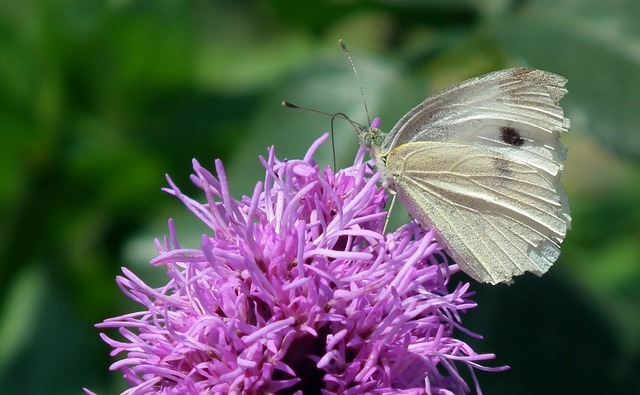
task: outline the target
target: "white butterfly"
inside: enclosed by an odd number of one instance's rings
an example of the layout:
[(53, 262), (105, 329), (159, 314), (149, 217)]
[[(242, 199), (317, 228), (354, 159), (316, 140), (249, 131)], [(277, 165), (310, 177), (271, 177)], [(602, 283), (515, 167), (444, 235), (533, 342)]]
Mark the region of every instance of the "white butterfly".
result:
[(360, 142), (368, 148), (382, 176), (383, 184), (393, 190), (410, 214), (425, 228), (435, 227), (438, 233), (437, 240), (463, 271), (478, 281), (491, 283), (510, 282), (512, 277), (530, 271), (540, 276), (546, 272), (556, 260), (571, 220), (567, 197), (558, 180), (567, 151), (558, 140), (560, 134), (569, 130), (569, 122), (558, 103), (565, 93), (566, 78), (545, 71), (523, 68), (514, 68), (494, 72), (462, 82), (427, 99), (404, 116), (386, 136), (378, 128), (379, 121), (358, 131)]

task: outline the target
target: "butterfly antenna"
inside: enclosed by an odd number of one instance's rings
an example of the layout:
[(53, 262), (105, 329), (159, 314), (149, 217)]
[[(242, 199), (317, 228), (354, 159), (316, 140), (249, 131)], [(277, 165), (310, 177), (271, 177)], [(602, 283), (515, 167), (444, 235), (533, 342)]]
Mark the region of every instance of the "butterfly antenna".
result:
[(397, 196), (395, 192), (394, 191), (390, 191), (391, 195), (391, 200), (385, 221), (383, 228), (382, 234), (385, 234), (386, 231), (390, 220), (392, 211), (395, 205), (396, 197)]
[(344, 41), (341, 39), (339, 39), (339, 43), (349, 62), (354, 73), (361, 95), (367, 119), (367, 125), (371, 125), (371, 121), (368, 109), (367, 101), (366, 101), (364, 89), (359, 77), (357, 70)]
[(334, 122), (338, 114), (334, 114), (331, 118), (331, 129), (330, 127), (331, 139), (332, 154), (333, 162), (333, 168), (334, 174), (337, 170), (336, 155), (335, 143), (334, 132)]
[(285, 101), (284, 100), (281, 104), (283, 107), (292, 109), (308, 111), (314, 113), (315, 113), (327, 116), (333, 117), (337, 114), (334, 114), (315, 109), (310, 108), (296, 105), (292, 103)]
[(337, 167), (336, 160), (336, 155), (334, 133), (334, 122), (336, 118), (342, 118), (348, 122), (355, 129), (363, 127), (357, 123), (353, 121), (345, 114), (340, 112), (338, 113), (330, 113), (319, 110), (301, 106), (296, 105), (287, 101), (283, 101), (281, 104), (283, 107), (292, 109), (308, 111), (314, 113), (331, 117), (331, 127), (330, 131), (332, 144), (333, 164), (333, 169), (335, 173)]

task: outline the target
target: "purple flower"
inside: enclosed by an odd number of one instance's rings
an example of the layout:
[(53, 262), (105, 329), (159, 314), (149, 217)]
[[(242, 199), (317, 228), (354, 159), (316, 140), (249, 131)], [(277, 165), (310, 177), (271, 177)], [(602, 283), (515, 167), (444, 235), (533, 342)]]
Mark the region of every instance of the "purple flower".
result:
[(458, 270), (457, 266), (446, 264), (432, 230), (428, 232), (411, 223), (383, 236), (386, 194), (377, 184), (379, 178), (363, 160), (364, 153), (361, 149), (353, 166), (336, 172), (318, 167), (311, 156), (327, 135), (315, 142), (302, 160), (279, 161), (270, 148), (268, 159), (261, 159), (266, 169), (265, 181), (257, 184), (251, 197), (234, 200), (230, 195), (224, 169), (219, 159), (215, 163), (217, 178), (195, 161), (192, 181), (205, 192), (206, 202), (200, 203), (182, 194), (170, 178), (167, 191), (181, 200), (212, 232), (202, 236), (199, 250), (180, 247), (173, 222), (169, 220), (169, 237), (156, 242), (159, 253), (151, 264), (165, 267), (170, 281), (164, 286), (153, 289), (125, 267), (116, 281), (126, 295), (144, 307), (138, 312), (111, 318), (96, 326), (103, 328), (118, 328), (123, 341), (100, 335), (113, 348), (112, 355), (124, 353), (126, 357), (114, 363), (110, 370), (121, 370), (130, 387), (124, 394), (242, 394), (459, 394), (471, 392), (456, 366), (467, 365), (479, 393), (474, 369), (497, 371), (505, 368), (485, 368), (478, 363), (493, 358), (493, 354), (476, 354), (466, 343), (454, 337), (457, 332), (470, 333), (461, 326), (460, 313), (474, 307), (468, 283), (451, 284), (450, 275)]

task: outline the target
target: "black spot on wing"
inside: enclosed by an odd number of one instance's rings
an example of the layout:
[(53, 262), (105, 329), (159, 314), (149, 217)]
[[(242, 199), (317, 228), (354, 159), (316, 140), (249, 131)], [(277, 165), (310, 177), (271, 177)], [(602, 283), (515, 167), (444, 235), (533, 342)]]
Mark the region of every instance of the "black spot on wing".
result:
[(500, 127), (501, 137), (502, 141), (510, 145), (516, 146), (518, 147), (524, 145), (524, 140), (516, 129), (508, 126)]

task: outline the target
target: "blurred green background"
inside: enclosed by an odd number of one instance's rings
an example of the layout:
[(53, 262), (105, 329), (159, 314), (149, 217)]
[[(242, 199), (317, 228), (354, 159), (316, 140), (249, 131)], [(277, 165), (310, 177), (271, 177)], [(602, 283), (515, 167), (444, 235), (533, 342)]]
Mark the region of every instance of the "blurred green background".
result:
[[(202, 230), (177, 200), (161, 192), (168, 172), (184, 191), (200, 196), (189, 183), (192, 157), (211, 168), (214, 158), (224, 159), (235, 194), (249, 193), (263, 174), (257, 157), (273, 144), (279, 157), (302, 157), (310, 143), (329, 128), (329, 118), (279, 107), (282, 100), (330, 112), (343, 112), (363, 124), (367, 119), (352, 71), (336, 40), (344, 38), (356, 63), (372, 116), (380, 116), (387, 131), (409, 109), (437, 90), (478, 74), (505, 67), (526, 65), (559, 73), (569, 78), (569, 94), (562, 103), (572, 121), (572, 132), (563, 139), (570, 151), (563, 177), (575, 218), (559, 261), (543, 279), (528, 274), (509, 286), (473, 285), (479, 306), (464, 316), (464, 326), (485, 336), (483, 341), (470, 340), (477, 351), (498, 354), (492, 365), (509, 364), (510, 372), (479, 375), (484, 394), (640, 394), (640, 4), (637, 0), (587, 1), (338, 0), (330, 1), (142, 1), (31, 0), (0, 3), (0, 394), (80, 394), (83, 385), (103, 394), (119, 393), (125, 388), (120, 374), (107, 371), (112, 360), (93, 325), (106, 318), (135, 310), (115, 285), (114, 278), (125, 265), (158, 286), (165, 281), (162, 270), (147, 265), (155, 253), (152, 238), (165, 235), (167, 218), (175, 218), (183, 244), (196, 246)], [(357, 149), (357, 139), (348, 125), (336, 124), (337, 162), (349, 165)], [(319, 152), (319, 162), (330, 163), (328, 144)]]

